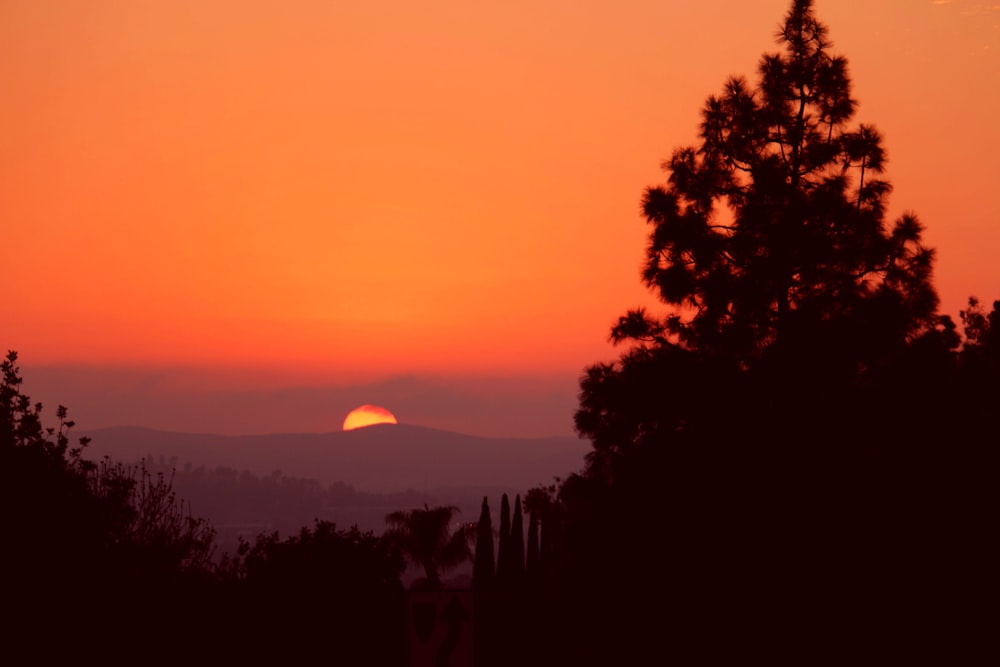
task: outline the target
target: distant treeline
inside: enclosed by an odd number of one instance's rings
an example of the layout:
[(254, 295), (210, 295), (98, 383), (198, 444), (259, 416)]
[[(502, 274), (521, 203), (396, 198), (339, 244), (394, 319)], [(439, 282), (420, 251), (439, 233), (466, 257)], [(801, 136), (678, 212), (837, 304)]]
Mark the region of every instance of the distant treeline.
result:
[(398, 493), (372, 493), (360, 491), (342, 481), (325, 484), (317, 480), (292, 477), (276, 471), (264, 476), (223, 466), (212, 468), (179, 463), (177, 458), (166, 459), (147, 456), (137, 462), (152, 472), (169, 478), (177, 495), (189, 503), (193, 511), (211, 521), (217, 532), (217, 540), (222, 551), (232, 553), (237, 545), (237, 537), (252, 539), (262, 532), (293, 533), (319, 519), (380, 533), (385, 528), (385, 515), (395, 509), (437, 503), (435, 496), (411, 490)]

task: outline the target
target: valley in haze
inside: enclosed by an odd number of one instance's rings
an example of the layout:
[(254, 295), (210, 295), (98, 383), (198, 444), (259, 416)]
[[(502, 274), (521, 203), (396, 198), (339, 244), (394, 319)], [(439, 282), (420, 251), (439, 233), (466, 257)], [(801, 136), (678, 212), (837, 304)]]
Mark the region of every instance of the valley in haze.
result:
[(477, 521), (483, 496), (487, 496), (495, 514), (499, 509), (500, 494), (522, 495), (532, 487), (551, 484), (556, 477), (563, 478), (581, 468), (589, 443), (573, 437), (520, 438), (486, 438), (406, 424), (384, 425), (328, 433), (233, 436), (159, 431), (140, 427), (116, 427), (80, 433), (92, 439), (84, 454), (93, 461), (106, 457), (129, 465), (142, 461), (153, 474), (173, 475), (173, 487), (178, 497), (189, 504), (192, 515), (208, 519), (217, 530), (220, 550), (231, 553), (240, 537), (252, 540), (258, 533), (277, 530), (284, 538), (319, 519), (380, 534), (385, 528), (384, 516), (393, 511), (428, 505), (456, 505), (460, 511), (457, 518), (463, 522)]

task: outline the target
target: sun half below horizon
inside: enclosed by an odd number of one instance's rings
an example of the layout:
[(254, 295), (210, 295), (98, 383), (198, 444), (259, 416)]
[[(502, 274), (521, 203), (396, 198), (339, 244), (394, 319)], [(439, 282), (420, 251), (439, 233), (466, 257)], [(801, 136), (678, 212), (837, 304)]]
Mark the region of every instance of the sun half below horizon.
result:
[(349, 431), (378, 424), (398, 424), (397, 419), (391, 412), (380, 406), (366, 404), (352, 410), (346, 417), (343, 423), (342, 430)]

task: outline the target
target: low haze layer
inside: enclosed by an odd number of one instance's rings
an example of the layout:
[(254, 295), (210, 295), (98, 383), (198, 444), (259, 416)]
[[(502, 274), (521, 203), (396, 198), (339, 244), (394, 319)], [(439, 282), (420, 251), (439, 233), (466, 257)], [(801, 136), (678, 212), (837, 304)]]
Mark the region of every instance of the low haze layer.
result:
[(25, 391), (49, 410), (60, 404), (70, 406), (70, 415), (85, 429), (124, 425), (138, 425), (167, 430), (222, 434), (327, 432), (340, 429), (347, 413), (364, 402), (387, 406), (401, 422), (483, 436), (528, 437), (572, 434), (577, 389), (575, 373), (564, 376), (507, 378), (409, 375), (362, 383), (296, 385), (294, 379), (253, 372), (210, 373), (198, 368), (122, 369), (91, 367), (36, 366), (25, 363)]

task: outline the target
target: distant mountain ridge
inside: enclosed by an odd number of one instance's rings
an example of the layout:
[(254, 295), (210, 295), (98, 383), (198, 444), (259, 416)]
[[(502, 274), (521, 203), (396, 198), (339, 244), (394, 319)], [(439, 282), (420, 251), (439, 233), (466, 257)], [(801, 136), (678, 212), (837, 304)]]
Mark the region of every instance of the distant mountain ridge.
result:
[(413, 425), (374, 425), (352, 431), (233, 436), (198, 433), (179, 433), (132, 426), (104, 428), (80, 433), (92, 439), (84, 455), (92, 460), (106, 456), (127, 463), (149, 456), (155, 459), (176, 459), (178, 465), (229, 467), (263, 476), (279, 470), (284, 475), (318, 480), (324, 483), (343, 482), (365, 492), (390, 493), (411, 489), (419, 491), (462, 488), (507, 489), (517, 493), (581, 469), (589, 443), (573, 437), (513, 438), (480, 437)]

